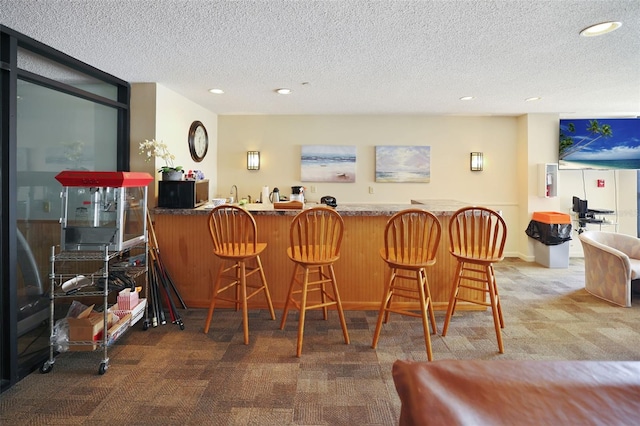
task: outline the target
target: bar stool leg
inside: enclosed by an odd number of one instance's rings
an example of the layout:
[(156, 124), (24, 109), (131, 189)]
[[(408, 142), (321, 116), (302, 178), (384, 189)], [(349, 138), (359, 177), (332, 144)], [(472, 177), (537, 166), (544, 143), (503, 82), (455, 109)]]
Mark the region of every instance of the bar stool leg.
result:
[(276, 319), (271, 297), (268, 288), (266, 279), (260, 258), (260, 255), (256, 257), (257, 266), (259, 270), (260, 277), (263, 288), (272, 320)]
[(304, 330), (305, 319), (306, 315), (307, 297), (307, 289), (309, 278), (309, 268), (305, 267), (304, 270), (304, 276), (302, 286), (299, 320), (296, 354), (298, 358), (301, 356), (303, 342)]
[[(326, 303), (326, 288), (324, 280), (329, 276), (326, 275), (322, 266), (317, 267), (318, 281), (320, 281), (320, 289), (321, 301), (323, 304)], [(326, 321), (328, 318), (328, 310), (327, 306), (322, 307), (323, 315), (323, 319)]]
[(494, 324), (499, 349), (499, 353), (504, 353), (504, 349), (502, 337), (501, 332), (501, 327), (504, 327), (501, 311), (499, 311), (498, 300), (496, 292), (495, 278), (492, 274), (491, 266), (486, 267), (487, 281)]
[(292, 298), (293, 294), (297, 271), (299, 266), (298, 264), (295, 264), (293, 274), (290, 282), (287, 296), (283, 310), (283, 316), (281, 320), (280, 329), (284, 329), (290, 307), (290, 303), (292, 302)]
[(244, 261), (239, 262), (240, 287), (242, 308), (243, 324), (244, 340), (244, 344), (248, 345), (249, 343), (248, 311), (247, 291), (246, 274), (246, 262)]
[(350, 340), (341, 301), (338, 290), (337, 283), (335, 276), (333, 265), (329, 265), (329, 270), (331, 278), (331, 283), (333, 287), (334, 294), (339, 317), (343, 333), (344, 341), (345, 339), (345, 344), (350, 344)]
[(456, 298), (458, 293), (460, 280), (461, 280), (462, 269), (465, 262), (458, 261), (456, 268), (455, 276), (451, 292), (443, 329), (442, 336), (446, 336), (446, 335), (451, 318), (455, 311), (457, 300)]
[(424, 338), (427, 354), (428, 361), (432, 361), (433, 357), (431, 345), (429, 322), (428, 318), (429, 314), (431, 301), (427, 297), (425, 293), (425, 284), (422, 279), (423, 270), (418, 270), (420, 271), (416, 271), (416, 280), (418, 285), (419, 293), (419, 299), (421, 311), (421, 317), (423, 329)]
[(221, 278), (223, 271), (225, 262), (223, 261), (220, 265), (216, 278), (213, 291), (212, 296), (204, 329), (204, 333), (207, 334), (209, 330), (215, 306), (217, 293), (221, 284)]
[(425, 269), (421, 269), (419, 272), (419, 278), (420, 282), (423, 287), (426, 298), (431, 302), (427, 305), (433, 333), (437, 335), (437, 328), (434, 310), (433, 305), (433, 301), (431, 297), (429, 285)]
[(398, 271), (397, 268), (391, 268), (391, 272), (389, 288), (390, 296), (387, 302), (385, 309), (387, 309), (385, 313), (384, 320), (384, 324), (388, 323), (390, 315), (390, 311), (388, 311), (391, 305), (391, 300), (395, 291), (395, 280), (397, 279), (397, 275)]
[(490, 265), (490, 270), (492, 279), (493, 287), (496, 297), (496, 303), (499, 316), (500, 324), (501, 328), (505, 328), (504, 320), (501, 307), (501, 303), (498, 290), (497, 283), (495, 277), (495, 272), (493, 266), (494, 265)]
[(395, 276), (394, 270), (392, 273), (390, 279), (385, 286), (385, 290), (382, 302), (380, 306), (376, 327), (373, 338), (372, 347), (374, 349), (376, 349), (379, 338), (383, 321), (383, 319), (385, 323), (388, 321), (389, 313), (390, 312), (386, 311), (389, 307), (393, 293), (392, 288), (393, 283)]

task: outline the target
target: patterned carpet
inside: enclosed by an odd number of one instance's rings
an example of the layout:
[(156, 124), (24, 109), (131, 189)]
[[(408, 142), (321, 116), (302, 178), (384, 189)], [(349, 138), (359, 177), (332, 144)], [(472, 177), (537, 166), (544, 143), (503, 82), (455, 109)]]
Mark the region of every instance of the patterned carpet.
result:
[[(391, 365), (397, 359), (427, 360), (419, 319), (394, 315), (383, 328), (377, 350), (370, 348), (377, 313), (372, 311), (348, 311), (346, 315), (352, 344), (344, 345), (336, 312), (330, 312), (329, 321), (322, 321), (320, 312), (308, 313), (302, 358), (295, 358), (297, 317), (291, 313), (285, 331), (279, 331), (279, 318), (272, 322), (265, 310), (250, 313), (250, 345), (244, 346), (240, 314), (230, 310), (217, 310), (208, 336), (202, 332), (206, 311), (193, 309), (182, 312), (186, 330), (170, 324), (144, 331), (137, 325), (109, 350), (110, 367), (103, 377), (97, 374), (102, 352), (61, 353), (50, 374), (33, 373), (0, 396), (0, 423), (13, 425), (96, 424), (122, 425), (395, 425), (398, 421), (400, 408), (391, 375)], [(568, 269), (549, 269), (533, 263), (509, 259), (496, 266), (506, 325), (504, 330), (505, 354), (498, 353), (490, 312), (459, 312), (453, 317), (447, 337), (432, 335), (434, 359), (640, 360), (639, 305), (628, 309), (613, 306), (590, 295), (583, 289), (584, 262), (573, 258)], [(444, 311), (436, 313), (439, 332), (443, 329)]]

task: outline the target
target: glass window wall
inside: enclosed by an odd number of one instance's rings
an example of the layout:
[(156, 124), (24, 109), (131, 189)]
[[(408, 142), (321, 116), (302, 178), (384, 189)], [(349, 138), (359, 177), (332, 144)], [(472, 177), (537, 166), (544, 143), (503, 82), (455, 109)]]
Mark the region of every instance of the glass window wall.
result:
[[(1, 320), (0, 331), (2, 390), (6, 389), (30, 372), (40, 367), (48, 357), (50, 305), (49, 300), (50, 247), (61, 243), (61, 186), (55, 177), (62, 170), (128, 171), (129, 84), (0, 25), (0, 54), (2, 61), (0, 72), (2, 140), (1, 196), (3, 243), (0, 248), (3, 253), (0, 271), (5, 278), (0, 283)], [(56, 308), (56, 317), (65, 315)]]

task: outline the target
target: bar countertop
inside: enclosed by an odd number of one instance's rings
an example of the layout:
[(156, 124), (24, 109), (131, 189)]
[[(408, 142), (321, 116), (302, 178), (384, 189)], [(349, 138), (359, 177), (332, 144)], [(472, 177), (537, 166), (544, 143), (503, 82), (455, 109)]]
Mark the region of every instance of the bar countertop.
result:
[[(363, 203), (353, 204), (340, 204), (334, 209), (344, 216), (389, 216), (394, 214), (399, 211), (410, 208), (418, 208), (427, 210), (437, 215), (451, 216), (451, 214), (461, 208), (470, 205), (466, 203), (454, 200), (430, 200), (422, 199), (420, 200), (411, 200), (411, 202), (406, 204)], [(272, 204), (249, 203), (244, 205), (245, 209), (255, 215), (271, 215), (294, 216), (301, 210), (297, 209), (274, 209)], [(193, 209), (179, 209), (157, 208), (153, 209), (155, 214), (169, 215), (207, 215), (214, 206), (210, 203)], [(309, 208), (321, 204), (311, 203), (307, 203), (304, 208)]]

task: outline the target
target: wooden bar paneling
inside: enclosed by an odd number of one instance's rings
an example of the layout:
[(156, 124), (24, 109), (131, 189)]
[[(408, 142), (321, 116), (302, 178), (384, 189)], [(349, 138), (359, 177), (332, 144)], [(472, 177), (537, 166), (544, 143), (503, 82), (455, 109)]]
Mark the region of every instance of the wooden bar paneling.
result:
[[(185, 215), (173, 214), (155, 214), (155, 229), (161, 257), (181, 295), (188, 307), (208, 307), (215, 277), (220, 261), (213, 253), (208, 228), (208, 214)], [(389, 216), (356, 216), (344, 216), (345, 230), (340, 260), (334, 265), (344, 309), (353, 310), (377, 310), (381, 302), (385, 281), (388, 277), (388, 268), (378, 253), (383, 244), (383, 231)], [(284, 304), (294, 265), (285, 254), (288, 244), (289, 226), (293, 217), (289, 215), (254, 215), (258, 229), (259, 242), (267, 242), (268, 246), (261, 257), (275, 308), (281, 309)], [(435, 309), (444, 310), (447, 306), (456, 264), (455, 260), (448, 252), (448, 216), (438, 216), (442, 226), (442, 236), (436, 264), (427, 270), (430, 287)], [(255, 307), (267, 307), (262, 297), (258, 296), (250, 301)], [(485, 309), (484, 307), (460, 302), (457, 309)]]

